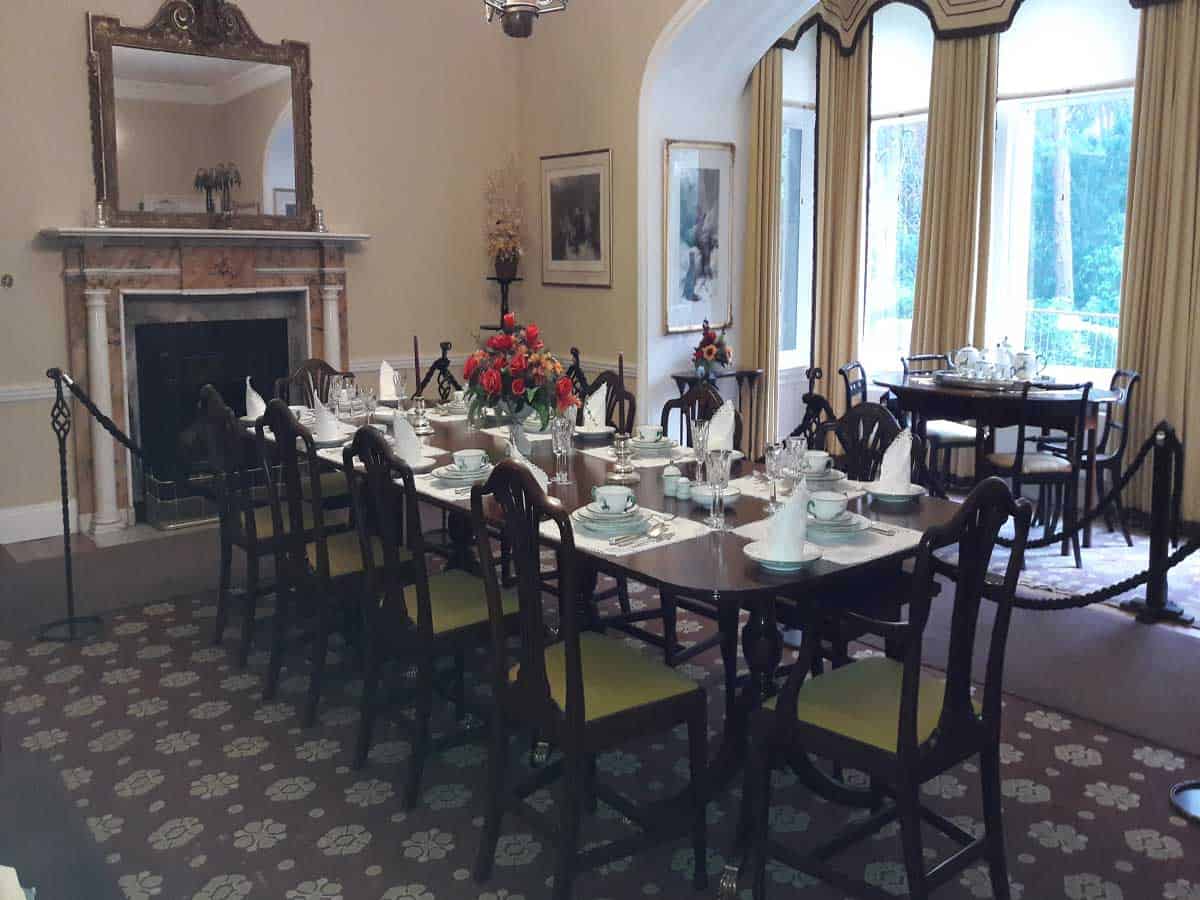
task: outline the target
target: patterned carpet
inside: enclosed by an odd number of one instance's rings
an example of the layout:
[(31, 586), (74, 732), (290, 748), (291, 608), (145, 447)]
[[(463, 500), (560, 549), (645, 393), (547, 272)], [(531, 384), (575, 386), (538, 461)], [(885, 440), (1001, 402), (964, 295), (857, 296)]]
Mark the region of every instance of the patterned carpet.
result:
[[(103, 638), (81, 646), (0, 642), (0, 719), (7, 753), (26, 754), (60, 774), (64, 792), (104, 855), (114, 881), (129, 900), (276, 898), (280, 900), (530, 900), (547, 897), (554, 850), (508, 818), (491, 883), (479, 887), (467, 875), (476, 851), (486, 751), (473, 743), (446, 752), (427, 766), (420, 806), (406, 814), (398, 799), (408, 747), (393, 724), (381, 720), (369, 765), (359, 773), (348, 768), (361, 684), (347, 676), (334, 680), (324, 695), (319, 725), (302, 732), (296, 714), (307, 681), (300, 663), (287, 671), (278, 703), (259, 702), (266, 655), (256, 652), (246, 673), (237, 670), (229, 650), (209, 645), (215, 607), (207, 597), (159, 603), (112, 616)], [(1200, 773), (1198, 761), (1062, 714), (1009, 698), (1005, 710), (1003, 791), (1014, 898), (1082, 900), (1200, 900), (1200, 829), (1171, 814), (1166, 795), (1171, 783)], [(691, 851), (680, 842), (579, 877), (577, 898), (695, 896), (690, 887)], [(684, 786), (687, 770), (684, 734), (666, 732), (601, 758), (601, 778), (636, 801), (652, 801)], [(819, 839), (849, 817), (778, 774), (771, 815), (774, 829), (799, 845)], [(905, 889), (898, 838), (893, 829), (842, 858), (844, 868), (895, 894)], [(969, 764), (924, 786), (925, 799), (969, 829), (980, 827), (977, 770)], [(711, 803), (709, 873), (719, 874), (729, 851), (737, 788)], [(772, 895), (838, 899), (842, 895), (783, 867), (772, 867)], [(684, 670), (709, 688), (714, 728), (721, 725), (722, 696), (717, 662), (709, 656)], [(990, 897), (985, 871), (977, 867), (937, 892), (943, 899)], [(606, 841), (624, 832), (616, 814), (602, 805), (598, 816), (585, 821), (584, 842)], [(926, 831), (927, 853), (945, 853), (947, 844)], [(473, 661), (472, 690), (481, 697), (481, 656)], [(679, 630), (693, 639), (707, 626), (687, 619)], [(550, 793), (533, 797), (543, 810), (554, 806)], [(435, 718), (435, 729), (452, 725), (444, 709)], [(654, 603), (649, 593), (632, 584), (636, 600)], [(390, 675), (393, 688), (403, 685), (402, 672)]]

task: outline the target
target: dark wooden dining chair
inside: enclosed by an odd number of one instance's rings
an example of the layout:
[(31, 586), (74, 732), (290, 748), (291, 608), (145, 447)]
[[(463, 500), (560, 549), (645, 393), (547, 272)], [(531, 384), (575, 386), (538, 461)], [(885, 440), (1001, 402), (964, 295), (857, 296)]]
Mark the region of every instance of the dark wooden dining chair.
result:
[[(213, 644), (221, 644), (235, 597), (240, 596), (242, 611), (241, 634), (237, 659), (240, 667), (245, 668), (253, 643), (258, 599), (273, 592), (274, 586), (260, 581), (260, 560), (274, 553), (274, 530), (270, 507), (255, 504), (255, 489), (265, 483), (266, 467), (254, 451), (254, 444), (234, 413), (211, 383), (201, 387), (200, 402), (208, 458), (218, 477), (214, 481), (218, 508), (220, 549), (219, 588), (213, 638)], [(239, 592), (231, 587), (234, 548), (240, 549), (245, 558), (245, 587)], [(306, 526), (311, 527), (310, 513)]]
[(585, 394), (580, 395), (583, 402), (580, 406), (577, 415), (577, 424), (583, 424), (583, 408), (589, 398), (600, 391), (606, 391), (608, 396), (605, 405), (605, 424), (616, 428), (618, 433), (631, 434), (637, 424), (636, 413), (637, 408), (635, 395), (627, 388), (622, 374), (611, 370), (605, 370), (592, 379)]
[[(1129, 424), (1134, 412), (1134, 393), (1141, 376), (1137, 371), (1117, 369), (1110, 380), (1109, 390), (1117, 394), (1117, 400), (1108, 407), (1103, 428), (1097, 443), (1095, 466), (1097, 495), (1103, 497), (1107, 490), (1119, 483), (1124, 474), (1124, 460), (1129, 438)], [(1132, 547), (1133, 543), (1128, 524), (1128, 516), (1119, 491), (1114, 496), (1116, 518), (1128, 546)], [(1038, 448), (1062, 455), (1066, 452), (1066, 437), (1042, 437), (1037, 441)], [(1114, 518), (1111, 510), (1105, 510), (1105, 519), (1110, 532), (1114, 530)], [(1083, 460), (1085, 468), (1090, 462), (1085, 446)], [(1106, 488), (1106, 479), (1111, 485)]]
[(577, 397), (583, 398), (589, 395), (589, 382), (582, 366), (579, 349), (571, 346), (570, 353), (573, 362), (567, 367), (565, 375), (571, 380)]
[(273, 399), (255, 427), (257, 445), (264, 460), (274, 455), (279, 477), (266, 481), (275, 539), (273, 543), (277, 589), (271, 648), (264, 699), (275, 697), (293, 620), (306, 617), (316, 619), (309, 686), (302, 721), (306, 728), (315, 722), (336, 611), (341, 613), (341, 630), (349, 645), (361, 638), (361, 594), (363, 586), (363, 559), (356, 530), (332, 528), (323, 505), (321, 479), (314, 439), (281, 399)]
[[(638, 853), (690, 832), (694, 855), (693, 886), (702, 890), (706, 884), (707, 716), (705, 691), (697, 684), (611, 637), (585, 630), (575, 603), (576, 555), (571, 520), (559, 501), (546, 496), (527, 469), (511, 460), (498, 464), (486, 483), (472, 488), (472, 515), (486, 587), (492, 638), (492, 715), (485, 811), (474, 875), (480, 883), (490, 878), (504, 815), (514, 810), (557, 848), (552, 897), (569, 899), (576, 873)], [(687, 727), (690, 766), (689, 809), (685, 818), (675, 812), (646, 820), (646, 811), (595, 781), (595, 755), (654, 734), (668, 732), (679, 724)], [(489, 520), (501, 519), (515, 567), (519, 602), (519, 634), (515, 664), (510, 658), (503, 598), (493, 562)], [(562, 598), (557, 636), (552, 639), (544, 617), (539, 568), (539, 523), (550, 521), (559, 544)], [(584, 850), (579, 847), (580, 817), (599, 797), (643, 830), (636, 836)], [(528, 729), (561, 750), (561, 757), (520, 785), (510, 785), (508, 759), (511, 732)], [(557, 823), (526, 805), (525, 797), (558, 778)]]
[(453, 374), (449, 352), (452, 346), (451, 342), (444, 341), (440, 343), (440, 355), (430, 366), (417, 386), (413, 397), (426, 397), (425, 393), (432, 381), (436, 392), (437, 402), (445, 403), (450, 400), (454, 392), (463, 389), (460, 383)]
[(799, 424), (790, 433), (789, 437), (804, 437), (809, 449), (826, 449), (822, 443), (824, 436), (821, 432), (821, 426), (828, 422), (836, 421), (837, 416), (827, 398), (816, 390), (817, 384), (823, 376), (823, 371), (818, 367), (811, 367), (806, 370), (806, 377), (808, 381), (808, 389), (801, 399), (805, 411)]
[[(1013, 493), (1019, 496), (1024, 485), (1045, 486), (1054, 508), (1052, 515), (1040, 510), (1046, 534), (1050, 534), (1057, 525), (1059, 509), (1066, 530), (1061, 549), (1062, 556), (1073, 551), (1076, 568), (1082, 568), (1079, 533), (1075, 528), (1079, 516), (1078, 495), (1079, 476), (1084, 467), (1085, 443), (1091, 382), (1076, 384), (1031, 384), (1026, 382), (1022, 388), (1018, 416), (1015, 452), (993, 452), (985, 454), (977, 473), (979, 477), (995, 476), (1012, 479)], [(1028, 448), (1031, 444), (1036, 445), (1037, 437), (1029, 433), (1029, 396), (1036, 391), (1057, 391), (1079, 393), (1079, 401), (1060, 453)], [(989, 443), (994, 445), (994, 431)]]
[(274, 397), (290, 404), (313, 407), (313, 388), (323, 404), (328, 402), (334, 378), (345, 377), (354, 378), (352, 373), (339, 371), (322, 359), (312, 358), (305, 360), (291, 373), (276, 380), (274, 387)]
[(864, 366), (857, 359), (839, 367), (838, 372), (842, 379), (845, 392), (845, 402), (847, 411), (856, 404), (868, 401), (868, 378)]
[[(404, 807), (410, 809), (417, 803), (424, 765), (431, 752), (439, 752), (476, 736), (477, 729), (451, 732), (432, 742), (430, 732), (436, 661), (452, 657), (455, 663), (450, 695), (460, 722), (467, 714), (464, 674), (466, 654), (489, 643), (488, 611), (482, 578), (457, 568), (430, 575), (422, 530), (414, 475), (410, 467), (394, 455), (385, 437), (376, 428), (360, 427), (352, 443), (344, 449), (344, 468), (353, 493), (355, 516), (366, 581), (363, 619), (365, 668), (354, 767), (361, 768), (367, 760), (378, 707), (383, 662), (391, 658), (416, 667), (414, 715), (411, 724), (412, 738), (403, 798)], [(502, 611), (511, 618), (517, 609), (515, 593), (502, 592)], [(398, 719), (402, 728), (410, 725), (408, 718)]]
[[(945, 479), (951, 474), (952, 453), (956, 449), (975, 449), (978, 434), (977, 429), (969, 424), (950, 420), (937, 419), (923, 421), (923, 428), (931, 455), (930, 469)], [(904, 376), (947, 370), (951, 368), (948, 354), (918, 354), (901, 357)]]
[[(1010, 898), (1003, 830), (1000, 784), (1000, 738), (1003, 667), (1014, 593), (1022, 564), (1032, 510), (1028, 500), (1015, 499), (1004, 482), (991, 477), (974, 488), (950, 522), (925, 532), (917, 553), (906, 620), (873, 620), (849, 614), (869, 631), (885, 634), (899, 649), (899, 658), (871, 657), (807, 680), (816, 637), (806, 631), (800, 653), (781, 692), (752, 717), (743, 807), (754, 827), (750, 860), (754, 900), (766, 900), (768, 857), (830, 884), (842, 895), (881, 897), (888, 895), (843, 873), (831, 864), (832, 857), (898, 820), (909, 896), (919, 900), (981, 858), (987, 862), (993, 898)], [(822, 845), (803, 854), (769, 839), (769, 816), (772, 768), (806, 754), (834, 760), (867, 774), (875, 811)], [(982, 788), (983, 834), (979, 837), (921, 804), (921, 785), (977, 755)], [(954, 590), (948, 661), (944, 679), (924, 668), (923, 637), (929, 616), (931, 591), (936, 574), (949, 578)], [(987, 647), (981, 703), (972, 699), (972, 672), (980, 608), (985, 598), (997, 607)], [(962, 848), (927, 872), (921, 831), (924, 820)], [(1002, 581), (988, 578), (988, 569), (1000, 530), (1011, 518), (1015, 535)], [(957, 550), (957, 562), (949, 564), (934, 554), (950, 547)]]
[[(678, 421), (679, 427), (677, 433), (683, 446), (693, 447), (693, 425), (698, 422), (708, 421), (725, 401), (713, 383), (709, 381), (701, 380), (692, 385), (682, 396), (668, 400), (663, 407), (660, 420), (664, 434), (671, 434), (671, 425), (673, 420)], [(740, 413), (735, 411), (734, 446), (740, 449), (742, 437), (742, 419)]]

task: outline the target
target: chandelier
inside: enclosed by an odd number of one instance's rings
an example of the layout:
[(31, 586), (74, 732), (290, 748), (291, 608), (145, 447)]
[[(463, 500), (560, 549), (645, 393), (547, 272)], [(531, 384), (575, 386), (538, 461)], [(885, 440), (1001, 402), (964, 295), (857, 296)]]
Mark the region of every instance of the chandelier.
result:
[(499, 16), (504, 33), (513, 38), (525, 38), (531, 35), (535, 21), (541, 14), (562, 11), (567, 8), (568, 0), (483, 0), (487, 22), (493, 21), (494, 17)]

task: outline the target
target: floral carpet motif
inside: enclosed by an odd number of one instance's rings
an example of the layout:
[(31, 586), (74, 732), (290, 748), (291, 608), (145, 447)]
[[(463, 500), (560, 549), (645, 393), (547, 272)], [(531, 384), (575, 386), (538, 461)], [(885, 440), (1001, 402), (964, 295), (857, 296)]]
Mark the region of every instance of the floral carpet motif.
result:
[[(297, 714), (308, 681), (297, 656), (274, 703), (260, 700), (266, 654), (254, 653), (247, 671), (238, 671), (231, 648), (210, 646), (215, 608), (206, 596), (151, 605), (112, 616), (101, 639), (81, 645), (0, 642), (0, 712), (7, 753), (24, 753), (61, 774), (62, 788), (108, 862), (112, 879), (129, 900), (276, 898), (280, 900), (531, 900), (548, 896), (554, 849), (511, 817), (506, 820), (492, 881), (479, 886), (469, 878), (481, 822), (486, 750), (478, 743), (447, 750), (427, 765), (419, 807), (406, 813), (399, 801), (408, 747), (392, 719), (403, 707), (391, 707), (380, 722), (368, 765), (358, 772), (349, 768), (362, 683), (333, 667), (315, 727), (301, 730)], [(1010, 698), (1006, 703), (1002, 751), (1006, 832), (1014, 897), (1030, 900), (1200, 900), (1200, 830), (1173, 815), (1166, 798), (1171, 783), (1200, 774), (1198, 761), (1058, 712)], [(711, 887), (703, 896), (690, 890), (691, 852), (683, 840), (579, 876), (576, 898), (715, 896), (715, 880), (729, 856), (740, 781), (709, 805)], [(687, 775), (685, 733), (667, 731), (605, 755), (597, 762), (601, 779), (637, 802), (650, 802), (683, 788)], [(817, 799), (780, 771), (771, 799), (774, 832), (799, 846), (819, 840), (855, 814)], [(905, 890), (899, 843), (894, 827), (841, 858), (842, 868), (894, 894)], [(966, 764), (924, 785), (924, 799), (971, 831), (981, 828), (977, 768)], [(783, 866), (771, 866), (771, 896), (839, 900), (843, 895)], [(708, 687), (713, 728), (721, 726), (723, 703), (718, 660), (712, 654), (681, 669)], [(937, 893), (942, 899), (990, 897), (985, 870), (972, 867)], [(602, 842), (626, 833), (616, 812), (602, 805), (597, 816), (585, 820), (583, 842)], [(473, 661), (470, 688), (484, 701), (482, 654)], [(680, 634), (695, 640), (710, 626), (687, 618)], [(947, 842), (926, 831), (927, 854), (945, 854)], [(438, 705), (434, 730), (454, 726), (446, 705)], [(543, 790), (531, 800), (552, 813), (554, 796)], [(657, 603), (649, 591), (631, 584), (636, 602)], [(389, 689), (403, 686), (402, 672), (389, 676)], [(527, 765), (521, 742), (512, 755)]]

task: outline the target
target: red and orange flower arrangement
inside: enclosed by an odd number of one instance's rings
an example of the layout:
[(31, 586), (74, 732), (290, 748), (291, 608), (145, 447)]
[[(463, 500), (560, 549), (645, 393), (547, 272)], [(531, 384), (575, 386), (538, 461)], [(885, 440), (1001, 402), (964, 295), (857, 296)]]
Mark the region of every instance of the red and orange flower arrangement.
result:
[(580, 404), (571, 379), (564, 374), (564, 367), (545, 347), (536, 324), (518, 325), (515, 314), (511, 313), (504, 316), (501, 330), (487, 340), (484, 348), (476, 351), (467, 359), (464, 368), (469, 419), (477, 421), (487, 406), (515, 421), (521, 420), (531, 410), (537, 414), (543, 430), (554, 412), (561, 414)]
[(724, 327), (719, 334), (711, 328), (709, 323), (706, 319), (703, 324), (701, 341), (694, 351), (693, 360), (698, 374), (707, 379), (712, 377), (713, 368), (717, 365), (727, 366), (733, 362), (733, 352), (726, 342)]

